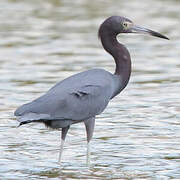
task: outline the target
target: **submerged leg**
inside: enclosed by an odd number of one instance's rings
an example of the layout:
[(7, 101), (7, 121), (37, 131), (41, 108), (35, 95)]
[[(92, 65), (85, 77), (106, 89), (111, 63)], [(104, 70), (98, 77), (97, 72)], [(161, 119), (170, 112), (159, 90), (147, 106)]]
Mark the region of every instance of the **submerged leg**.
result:
[(94, 117), (92, 118), (91, 118), (85, 121), (84, 122), (86, 128), (87, 138), (87, 154), (86, 163), (89, 167), (90, 161), (90, 141), (92, 138), (94, 130), (95, 121), (95, 117)]
[(66, 126), (68, 127), (62, 128), (61, 135), (61, 143), (60, 147), (59, 160), (58, 159), (59, 165), (61, 163), (61, 159), (63, 150), (64, 144), (65, 139), (70, 126)]

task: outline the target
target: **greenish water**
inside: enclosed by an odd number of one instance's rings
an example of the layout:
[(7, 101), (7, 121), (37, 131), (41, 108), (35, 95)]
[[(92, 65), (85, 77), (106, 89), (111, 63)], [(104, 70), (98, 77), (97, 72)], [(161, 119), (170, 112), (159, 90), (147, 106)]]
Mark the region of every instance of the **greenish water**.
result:
[[(180, 179), (180, 101), (180, 84), (179, 80), (180, 56), (180, 35), (179, 31), (180, 23), (180, 1), (174, 0), (146, 0), (142, 1), (100, 0), (30, 0), (0, 0), (0, 7), (0, 127), (0, 179), (75, 179)], [(84, 125), (80, 124), (72, 126), (67, 137), (63, 159), (62, 167), (57, 164), (61, 132), (49, 130), (40, 124), (30, 124), (16, 129), (18, 124), (13, 115), (13, 111), (20, 105), (32, 100), (45, 92), (57, 82), (75, 73), (96, 67), (103, 68), (113, 72), (115, 67), (111, 57), (104, 51), (97, 37), (98, 28), (104, 19), (112, 15), (122, 15), (130, 18), (137, 24), (156, 30), (168, 36), (172, 40), (168, 41), (141, 35), (125, 35), (119, 36), (119, 40), (127, 46), (131, 54), (133, 65), (133, 70), (130, 82), (126, 89), (110, 103), (104, 113), (97, 117), (95, 131), (92, 143), (91, 167), (87, 168), (85, 164), (86, 156), (86, 141)]]

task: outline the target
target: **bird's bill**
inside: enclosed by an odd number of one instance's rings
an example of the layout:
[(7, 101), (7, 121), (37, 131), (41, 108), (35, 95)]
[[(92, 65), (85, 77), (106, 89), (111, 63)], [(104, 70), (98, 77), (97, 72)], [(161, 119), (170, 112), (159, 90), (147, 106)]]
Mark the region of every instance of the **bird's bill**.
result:
[(157, 37), (169, 40), (169, 38), (159, 33), (146, 28), (141, 27), (133, 25), (135, 26), (131, 27), (130, 32), (133, 33), (147, 34)]

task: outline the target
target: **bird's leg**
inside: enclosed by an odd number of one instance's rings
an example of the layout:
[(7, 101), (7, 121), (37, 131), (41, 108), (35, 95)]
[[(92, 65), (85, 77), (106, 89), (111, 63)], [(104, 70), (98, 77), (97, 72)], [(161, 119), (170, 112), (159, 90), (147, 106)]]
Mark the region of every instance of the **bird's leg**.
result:
[(88, 167), (90, 163), (90, 141), (92, 138), (94, 130), (95, 121), (95, 117), (91, 118), (85, 121), (84, 122), (86, 128), (87, 138), (87, 154), (86, 163)]
[(62, 128), (61, 135), (61, 143), (60, 147), (59, 160), (58, 159), (59, 165), (61, 163), (61, 159), (63, 150), (64, 144), (65, 139), (70, 126), (69, 126)]

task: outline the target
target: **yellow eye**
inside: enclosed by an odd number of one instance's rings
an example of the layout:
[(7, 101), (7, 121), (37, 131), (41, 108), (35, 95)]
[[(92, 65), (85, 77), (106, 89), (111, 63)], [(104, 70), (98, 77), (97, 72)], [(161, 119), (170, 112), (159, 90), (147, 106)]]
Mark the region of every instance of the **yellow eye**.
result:
[(130, 22), (125, 21), (125, 22), (122, 23), (122, 24), (125, 30), (126, 29), (127, 29), (131, 27), (132, 25), (132, 23)]
[(126, 29), (128, 27), (128, 23), (127, 22), (123, 22), (123, 25)]

